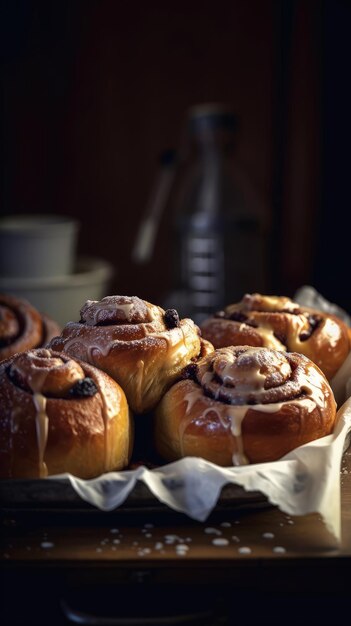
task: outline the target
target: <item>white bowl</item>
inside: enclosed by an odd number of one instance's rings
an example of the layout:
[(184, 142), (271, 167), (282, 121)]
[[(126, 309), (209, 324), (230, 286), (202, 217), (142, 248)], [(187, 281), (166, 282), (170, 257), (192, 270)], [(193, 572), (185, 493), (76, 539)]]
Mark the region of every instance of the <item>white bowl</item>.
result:
[(23, 278), (38, 278), (64, 276), (73, 272), (77, 239), (79, 227), (79, 222), (73, 218), (57, 215), (38, 215), (21, 215), (5, 216), (0, 219), (0, 275), (4, 277)]
[(0, 276), (0, 291), (12, 295), (25, 299), (41, 312), (47, 314), (63, 326), (69, 321), (78, 321), (80, 317), (80, 310), (87, 300), (98, 300), (107, 295), (110, 283), (115, 272), (113, 266), (108, 262), (102, 259), (87, 257), (82, 257), (77, 260), (76, 270), (70, 275), (53, 278), (5, 278)]

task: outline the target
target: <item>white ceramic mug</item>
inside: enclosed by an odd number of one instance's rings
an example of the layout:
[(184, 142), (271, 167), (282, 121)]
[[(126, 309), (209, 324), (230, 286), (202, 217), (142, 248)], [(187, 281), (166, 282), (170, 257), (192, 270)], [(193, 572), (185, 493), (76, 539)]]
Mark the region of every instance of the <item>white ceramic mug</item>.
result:
[(91, 257), (77, 257), (75, 270), (71, 275), (51, 278), (5, 278), (0, 276), (0, 292), (8, 294), (25, 299), (41, 312), (48, 315), (62, 326), (71, 321), (79, 321), (80, 315), (80, 310), (87, 300), (99, 300), (104, 297), (110, 295), (109, 289), (111, 284), (112, 278), (116, 275), (116, 271), (112, 264), (103, 259)]
[(22, 278), (37, 278), (65, 276), (71, 274), (74, 268), (77, 238), (79, 227), (79, 222), (73, 218), (67, 216), (38, 214), (26, 215), (10, 215), (0, 218), (0, 275), (5, 277)]

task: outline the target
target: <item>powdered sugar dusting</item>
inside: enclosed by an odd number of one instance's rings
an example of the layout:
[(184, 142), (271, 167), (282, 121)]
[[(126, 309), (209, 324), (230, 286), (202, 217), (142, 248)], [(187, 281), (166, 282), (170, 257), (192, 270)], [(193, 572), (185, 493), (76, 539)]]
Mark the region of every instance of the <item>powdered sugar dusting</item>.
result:
[(240, 554), (251, 554), (252, 551), (250, 547), (244, 546), (237, 549)]
[(212, 544), (216, 546), (225, 546), (229, 545), (229, 543), (228, 539), (220, 537), (218, 537), (213, 539), (212, 540)]

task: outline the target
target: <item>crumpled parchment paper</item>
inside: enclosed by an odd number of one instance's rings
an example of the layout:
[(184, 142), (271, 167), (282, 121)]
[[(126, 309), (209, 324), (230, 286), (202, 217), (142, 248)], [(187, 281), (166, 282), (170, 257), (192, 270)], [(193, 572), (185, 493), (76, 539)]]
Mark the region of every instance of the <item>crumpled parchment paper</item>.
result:
[[(275, 462), (236, 467), (223, 468), (199, 458), (188, 457), (152, 470), (142, 466), (134, 470), (108, 473), (94, 480), (82, 480), (68, 474), (52, 477), (68, 479), (76, 493), (84, 500), (104, 511), (113, 510), (123, 503), (138, 481), (144, 482), (157, 499), (171, 508), (199, 521), (205, 521), (217, 503), (223, 486), (228, 483), (238, 484), (248, 491), (258, 491), (265, 495), (270, 503), (289, 515), (304, 515), (310, 513), (319, 513), (331, 534), (340, 542), (341, 534), (340, 470), (343, 453), (350, 443), (351, 431), (351, 376), (351, 356), (345, 362), (332, 381), (333, 392), (335, 386), (338, 404), (338, 418), (333, 434), (299, 447)], [(348, 315), (334, 304), (328, 302), (310, 286), (304, 286), (296, 293), (295, 302), (338, 314), (348, 321)]]

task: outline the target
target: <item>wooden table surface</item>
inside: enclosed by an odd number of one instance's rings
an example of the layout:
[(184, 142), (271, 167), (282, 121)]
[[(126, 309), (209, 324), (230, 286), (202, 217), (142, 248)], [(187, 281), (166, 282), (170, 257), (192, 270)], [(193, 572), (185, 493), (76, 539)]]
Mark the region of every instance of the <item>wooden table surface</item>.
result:
[[(105, 588), (136, 585), (141, 589), (140, 582), (156, 587), (163, 584), (165, 596), (172, 589), (202, 585), (207, 589), (226, 589), (226, 597), (234, 592), (244, 594), (280, 593), (284, 594), (295, 589), (309, 594), (310, 599), (315, 594), (332, 594), (338, 598), (337, 606), (348, 597), (351, 578), (351, 448), (344, 455), (341, 470), (342, 514), (342, 540), (338, 546), (318, 514), (293, 518), (272, 506), (263, 505), (216, 511), (202, 524), (170, 511), (161, 513), (150, 511), (131, 513), (114, 512), (81, 514), (63, 510), (59, 515), (28, 516), (24, 513), (17, 515), (3, 510), (1, 521), (0, 557), (3, 589), (16, 581), (17, 588), (21, 581), (36, 580), (42, 585), (53, 581), (57, 588), (73, 591), (77, 598), (78, 589), (99, 585)], [(8, 624), (12, 623), (7, 613)], [(271, 616), (269, 623), (275, 623)]]

